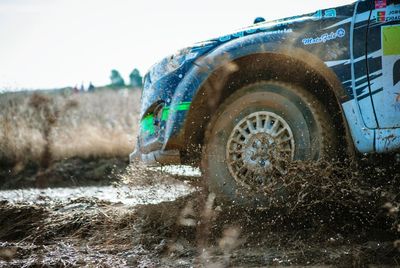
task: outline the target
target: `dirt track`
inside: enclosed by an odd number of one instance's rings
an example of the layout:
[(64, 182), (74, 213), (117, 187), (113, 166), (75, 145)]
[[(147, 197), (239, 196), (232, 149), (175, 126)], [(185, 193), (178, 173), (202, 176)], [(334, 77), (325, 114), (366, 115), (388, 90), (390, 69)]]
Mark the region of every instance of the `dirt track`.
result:
[[(397, 230), (398, 226), (398, 174), (390, 175), (379, 170), (379, 175), (385, 174), (386, 185), (382, 187), (368, 180), (360, 181), (359, 174), (336, 167), (303, 165), (294, 169), (285, 182), (289, 184), (286, 203), (273, 203), (262, 210), (251, 211), (214, 202), (213, 195), (200, 191), (201, 177), (176, 177), (157, 171), (141, 171), (135, 168), (117, 179), (129, 184), (124, 186), (93, 186), (85, 190), (54, 188), (50, 190), (6, 191), (0, 192), (0, 198), (9, 200), (0, 202), (0, 267), (180, 267), (203, 266), (210, 267), (284, 265), (331, 265), (343, 267), (362, 267), (370, 264), (391, 266), (400, 264), (399, 252), (394, 243), (399, 237)], [(133, 177), (135, 183), (125, 180)]]

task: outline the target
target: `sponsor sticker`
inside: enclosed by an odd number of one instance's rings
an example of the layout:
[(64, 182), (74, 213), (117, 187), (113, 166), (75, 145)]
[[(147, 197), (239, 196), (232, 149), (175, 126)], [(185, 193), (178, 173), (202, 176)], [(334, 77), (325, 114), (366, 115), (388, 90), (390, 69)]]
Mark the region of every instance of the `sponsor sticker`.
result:
[(400, 110), (400, 94), (399, 96), (400, 87), (400, 25), (394, 25), (392, 26), (386, 26), (382, 27), (382, 47), (383, 53), (382, 62), (383, 80), (382, 78), (383, 87), (385, 92), (386, 103), (390, 103), (394, 101), (393, 105), (398, 113)]
[(337, 15), (336, 10), (337, 9), (329, 9), (325, 11), (325, 13), (324, 17), (327, 18), (336, 18)]
[(239, 38), (247, 35), (248, 34), (254, 33), (258, 31), (265, 32), (265, 34), (269, 35), (278, 34), (291, 33), (294, 31), (291, 29), (283, 29), (272, 31), (268, 31), (268, 28), (264, 27), (260, 27), (262, 28), (251, 29), (247, 30), (243, 32), (243, 31), (221, 37), (219, 39), (220, 42), (226, 42), (230, 40), (235, 38)]
[(382, 28), (382, 39), (383, 55), (386, 56), (396, 55), (400, 55), (400, 25), (395, 25), (397, 26), (387, 26)]
[[(267, 35), (282, 34), (287, 33), (291, 33), (294, 31), (291, 29), (281, 29), (283, 30), (268, 31), (264, 33)], [(265, 30), (267, 29), (261, 28), (259, 29), (261, 30)]]
[(386, 22), (399, 21), (400, 21), (400, 5), (389, 5), (386, 11)]
[(376, 18), (377, 22), (385, 22), (386, 20), (386, 11), (379, 11), (377, 12), (377, 16)]
[(378, 22), (389, 22), (400, 21), (400, 5), (390, 5), (384, 10), (374, 10), (373, 13), (372, 19), (373, 19)]
[(386, 8), (387, 4), (387, 1), (385, 0), (375, 0), (375, 9), (381, 9)]
[(320, 10), (316, 11), (316, 12), (312, 17), (313, 20), (319, 20), (325, 18), (336, 18), (337, 14), (336, 9), (328, 9), (326, 10)]
[(337, 39), (338, 38), (342, 38), (346, 35), (346, 31), (343, 28), (339, 28), (336, 32), (326, 33), (316, 38), (304, 38), (302, 41), (304, 45), (310, 45), (314, 44), (325, 43), (331, 40)]

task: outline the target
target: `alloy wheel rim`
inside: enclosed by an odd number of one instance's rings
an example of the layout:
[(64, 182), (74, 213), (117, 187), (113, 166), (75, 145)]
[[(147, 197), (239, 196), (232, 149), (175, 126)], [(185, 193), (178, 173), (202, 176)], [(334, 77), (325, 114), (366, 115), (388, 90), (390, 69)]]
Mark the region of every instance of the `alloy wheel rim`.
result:
[(283, 175), (287, 172), (285, 166), (294, 158), (295, 144), (293, 133), (288, 123), (280, 116), (272, 112), (266, 111), (259, 111), (250, 114), (237, 123), (231, 133), (227, 143), (226, 152), (227, 165), (231, 174), (236, 181), (247, 188), (258, 187), (267, 183), (269, 175), (276, 174)]

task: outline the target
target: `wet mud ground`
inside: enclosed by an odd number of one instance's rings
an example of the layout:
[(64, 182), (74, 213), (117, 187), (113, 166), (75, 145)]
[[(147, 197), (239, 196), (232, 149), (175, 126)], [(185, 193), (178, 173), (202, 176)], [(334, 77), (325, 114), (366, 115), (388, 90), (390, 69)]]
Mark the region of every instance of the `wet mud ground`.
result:
[[(225, 204), (203, 189), (203, 178), (192, 172), (192, 176), (179, 176), (156, 170), (148, 170), (135, 166), (127, 168), (124, 164), (116, 165), (113, 159), (111, 170), (103, 167), (104, 179), (89, 180), (79, 180), (79, 174), (71, 174), (76, 178), (70, 186), (62, 184), (60, 178), (47, 181), (49, 188), (44, 190), (25, 188), (34, 185), (33, 179), (19, 178), (20, 185), (9, 183), (0, 192), (0, 267), (260, 267), (265, 266), (394, 267), (400, 265), (399, 184), (399, 167), (388, 170), (374, 167), (357, 169), (339, 165), (297, 163), (290, 167), (288, 176), (271, 181), (271, 186), (278, 185), (285, 188), (285, 200), (279, 198), (255, 210), (244, 209)], [(68, 170), (68, 163), (57, 167), (48, 178), (59, 176), (60, 170)], [(90, 174), (90, 168), (85, 166), (85, 174)], [(102, 165), (93, 164), (93, 170)]]

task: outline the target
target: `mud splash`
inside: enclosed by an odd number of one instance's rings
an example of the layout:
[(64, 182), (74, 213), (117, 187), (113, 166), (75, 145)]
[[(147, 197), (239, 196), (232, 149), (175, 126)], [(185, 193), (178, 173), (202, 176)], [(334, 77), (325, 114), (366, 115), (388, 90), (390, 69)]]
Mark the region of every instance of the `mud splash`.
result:
[[(126, 185), (129, 180), (125, 177), (124, 186), (109, 189), (127, 189), (120, 199), (130, 198), (128, 189), (135, 189), (146, 192), (149, 199), (145, 204), (124, 202), (106, 191), (99, 193), (94, 190), (82, 195), (75, 193), (57, 198), (57, 191), (50, 194), (52, 201), (33, 194), (29, 202), (19, 203), (20, 199), (0, 202), (0, 267), (83, 267), (203, 267), (313, 265), (332, 265), (338, 267), (365, 267), (372, 264), (394, 266), (400, 263), (400, 255), (395, 242), (399, 237), (398, 193), (399, 185), (399, 172), (368, 171), (368, 176), (352, 169), (323, 163), (313, 164), (301, 163), (300, 167), (292, 166), (286, 178), (281, 178), (276, 182), (286, 187), (286, 202), (271, 202), (262, 210), (252, 210), (219, 203), (211, 192), (193, 190), (192, 183), (205, 178), (191, 178), (188, 183), (173, 179), (174, 176), (157, 171), (141, 171), (138, 167), (131, 171), (131, 184)], [(163, 198), (172, 188), (178, 191), (173, 199)], [(159, 196), (150, 190), (155, 187), (162, 190)]]

